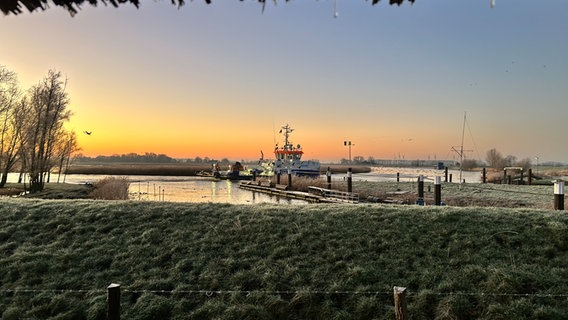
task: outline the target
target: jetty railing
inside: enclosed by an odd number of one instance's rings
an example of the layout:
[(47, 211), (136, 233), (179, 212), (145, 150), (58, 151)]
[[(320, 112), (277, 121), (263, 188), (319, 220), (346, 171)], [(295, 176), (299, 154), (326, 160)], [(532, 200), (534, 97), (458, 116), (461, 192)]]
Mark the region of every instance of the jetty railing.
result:
[(345, 202), (354, 203), (359, 202), (359, 195), (355, 193), (335, 190), (318, 187), (312, 186), (308, 186), (308, 192), (322, 197), (328, 199), (340, 202)]

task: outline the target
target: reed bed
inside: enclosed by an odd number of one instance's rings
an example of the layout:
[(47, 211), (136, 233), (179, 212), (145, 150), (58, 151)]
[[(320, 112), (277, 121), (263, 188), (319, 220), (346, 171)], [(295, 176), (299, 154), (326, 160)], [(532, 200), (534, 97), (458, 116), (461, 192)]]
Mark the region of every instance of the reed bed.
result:
[(211, 171), (211, 164), (175, 163), (177, 164), (113, 164), (91, 165), (76, 165), (69, 167), (66, 173), (69, 174), (98, 174), (123, 176), (130, 175), (150, 175), (173, 176), (194, 176), (201, 171)]
[[(68, 168), (67, 174), (92, 174), (123, 175), (152, 175), (175, 176), (194, 176), (201, 171), (210, 172), (212, 168), (212, 164), (177, 163), (163, 164), (143, 164), (138, 163), (134, 164), (108, 164), (86, 165), (73, 165)], [(352, 166), (332, 164), (323, 164), (321, 167), (321, 173), (324, 175), (329, 167), (333, 173), (346, 173), (350, 167), (353, 173), (367, 173), (371, 171), (371, 167), (356, 165)]]

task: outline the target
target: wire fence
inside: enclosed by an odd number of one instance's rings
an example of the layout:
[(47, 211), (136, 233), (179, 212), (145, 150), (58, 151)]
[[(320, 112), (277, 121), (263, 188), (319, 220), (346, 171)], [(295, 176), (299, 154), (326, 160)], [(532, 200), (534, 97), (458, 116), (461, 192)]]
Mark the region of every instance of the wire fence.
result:
[[(370, 296), (383, 295), (392, 296), (392, 291), (352, 291), (348, 290), (344, 291), (314, 290), (198, 290), (166, 290), (144, 289), (130, 289), (124, 286), (120, 292), (127, 293), (142, 294), (146, 293), (166, 295), (195, 294), (210, 297), (217, 295), (231, 295), (235, 294), (248, 295), (255, 294), (278, 295), (296, 295), (300, 294), (311, 295), (370, 295)], [(465, 296), (488, 297), (507, 297), (562, 298), (568, 298), (568, 293), (505, 293), (483, 292), (438, 292), (427, 289), (414, 292), (409, 290), (406, 294), (410, 297), (414, 295), (425, 294), (437, 296)], [(63, 294), (67, 293), (88, 294), (104, 294), (108, 291), (105, 289), (2, 289), (0, 292), (6, 294), (33, 293), (46, 293)]]

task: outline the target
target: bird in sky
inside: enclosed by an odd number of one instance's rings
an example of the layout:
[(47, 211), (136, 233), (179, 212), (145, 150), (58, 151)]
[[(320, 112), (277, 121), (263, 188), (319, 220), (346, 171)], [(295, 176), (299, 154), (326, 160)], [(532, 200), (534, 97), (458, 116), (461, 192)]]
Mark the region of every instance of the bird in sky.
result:
[(83, 132), (87, 135), (91, 135), (92, 133), (92, 131), (85, 131)]

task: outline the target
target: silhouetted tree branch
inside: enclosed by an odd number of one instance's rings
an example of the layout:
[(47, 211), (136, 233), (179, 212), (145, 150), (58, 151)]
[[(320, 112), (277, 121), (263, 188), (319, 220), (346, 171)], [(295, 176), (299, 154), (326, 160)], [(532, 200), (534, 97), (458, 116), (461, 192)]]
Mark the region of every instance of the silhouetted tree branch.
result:
[[(42, 10), (46, 10), (49, 6), (51, 4), (62, 7), (68, 11), (72, 16), (77, 13), (82, 5), (86, 3), (95, 6), (101, 3), (105, 5), (110, 5), (117, 7), (122, 4), (131, 4), (138, 8), (140, 4), (140, 0), (52, 0), (52, 2), (47, 0), (2, 0), (0, 3), (0, 10), (6, 15), (10, 13), (16, 15), (24, 13), (24, 8), (31, 12), (39, 9)], [(180, 7), (184, 5), (185, 1), (183, 0), (171, 0), (171, 3)], [(390, 5), (394, 4), (401, 5), (405, 0), (388, 0)], [(372, 4), (374, 5), (380, 2), (380, 0), (371, 0)], [(267, 0), (256, 0), (264, 5)], [(210, 0), (204, 0), (209, 5), (212, 1)], [(414, 3), (415, 0), (406, 0), (407, 2)], [(272, 0), (276, 3), (278, 0)], [(282, 0), (287, 2), (290, 0)]]

